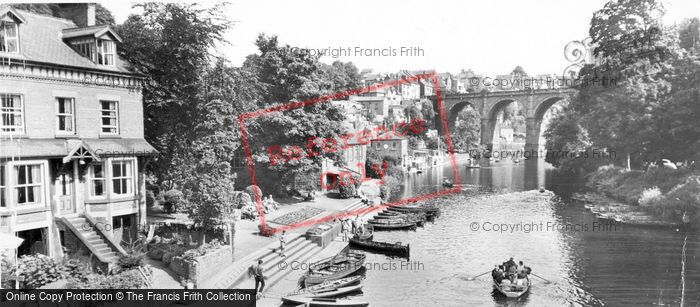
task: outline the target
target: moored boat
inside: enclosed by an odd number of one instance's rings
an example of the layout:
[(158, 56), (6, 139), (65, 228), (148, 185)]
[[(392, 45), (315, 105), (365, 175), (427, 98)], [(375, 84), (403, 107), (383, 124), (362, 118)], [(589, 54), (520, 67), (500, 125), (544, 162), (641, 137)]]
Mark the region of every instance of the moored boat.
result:
[(301, 297), (310, 298), (327, 298), (336, 297), (362, 290), (362, 285), (360, 284), (336, 288), (328, 288), (315, 291), (311, 291), (297, 294), (288, 295), (282, 298), (283, 302), (287, 303), (287, 298), (303, 298)]
[(388, 222), (384, 223), (372, 220), (368, 221), (372, 224), (375, 230), (389, 230), (410, 229), (414, 229), (417, 227), (416, 222), (400, 220), (387, 220)]
[(409, 257), (410, 255), (410, 245), (402, 245), (401, 242), (393, 243), (381, 242), (369, 240), (359, 240), (355, 238), (350, 238), (350, 244), (357, 247), (368, 250), (377, 251), (381, 252), (400, 256)]
[(326, 281), (322, 283), (312, 286), (300, 289), (293, 292), (287, 294), (288, 296), (292, 295), (296, 295), (314, 293), (328, 292), (329, 291), (352, 286), (359, 285), (364, 278), (363, 276), (358, 275), (339, 279)]
[(286, 303), (299, 305), (304, 304), (309, 307), (334, 307), (338, 306), (349, 307), (360, 307), (369, 306), (369, 302), (353, 299), (341, 299), (319, 298), (312, 298), (300, 296), (290, 296), (283, 299)]
[[(366, 257), (365, 254), (348, 252), (331, 258), (330, 260), (326, 259), (311, 265), (308, 274), (302, 277), (304, 286), (308, 287), (328, 281), (335, 280), (350, 276), (362, 268)], [(336, 261), (337, 259), (341, 259), (341, 261)]]

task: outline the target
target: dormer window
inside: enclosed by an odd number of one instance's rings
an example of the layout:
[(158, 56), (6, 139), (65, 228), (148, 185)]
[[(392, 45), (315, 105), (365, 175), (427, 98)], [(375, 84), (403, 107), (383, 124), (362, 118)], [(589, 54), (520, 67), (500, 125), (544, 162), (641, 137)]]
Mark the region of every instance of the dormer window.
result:
[(63, 29), (63, 39), (76, 51), (96, 64), (107, 66), (115, 66), (117, 61), (116, 46), (117, 42), (122, 42), (121, 38), (107, 25), (99, 25), (97, 26)]
[(105, 65), (114, 66), (115, 60), (114, 62), (115, 54), (115, 45), (114, 41), (109, 40), (105, 40), (100, 39), (97, 40), (98, 60), (98, 64)]
[(19, 51), (18, 28), (17, 23), (9, 21), (2, 20), (0, 23), (0, 52), (9, 52), (16, 53)]

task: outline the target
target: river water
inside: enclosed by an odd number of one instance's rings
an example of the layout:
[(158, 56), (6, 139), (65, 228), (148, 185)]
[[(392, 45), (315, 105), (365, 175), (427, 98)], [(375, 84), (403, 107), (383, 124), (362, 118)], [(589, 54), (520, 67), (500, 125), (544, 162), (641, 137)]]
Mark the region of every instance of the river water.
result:
[[(573, 181), (556, 176), (554, 170), (541, 160), (527, 160), (522, 163), (500, 162), (477, 169), (459, 165), (463, 192), (438, 199), (443, 214), (435, 222), (415, 231), (375, 232), (375, 240), (408, 243), (411, 247), (410, 261), (367, 252), (367, 270), (363, 290), (365, 299), (375, 306), (642, 306), (700, 306), (700, 238), (676, 229), (636, 227), (599, 220), (579, 203), (566, 198), (575, 187)], [(492, 293), (490, 273), (470, 281), (473, 276), (486, 272), (510, 257), (523, 261), (548, 282), (533, 276), (531, 292), (518, 300), (506, 300)], [(442, 189), (440, 185), (443, 177), (452, 178), (452, 166), (445, 166), (406, 178), (404, 196), (422, 195)], [(543, 185), (557, 194), (540, 193), (535, 189)]]

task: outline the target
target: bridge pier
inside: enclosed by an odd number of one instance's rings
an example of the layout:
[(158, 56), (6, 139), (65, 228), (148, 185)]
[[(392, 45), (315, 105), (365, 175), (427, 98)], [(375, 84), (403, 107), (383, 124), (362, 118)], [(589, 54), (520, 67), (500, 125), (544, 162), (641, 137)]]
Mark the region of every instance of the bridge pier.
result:
[(488, 118), (481, 118), (480, 141), (484, 148), (484, 151), (489, 151), (493, 150), (493, 142), (494, 124), (492, 120)]
[(526, 151), (529, 156), (535, 157), (540, 154), (540, 136), (542, 119), (539, 118), (529, 117), (526, 120), (526, 142), (524, 150)]

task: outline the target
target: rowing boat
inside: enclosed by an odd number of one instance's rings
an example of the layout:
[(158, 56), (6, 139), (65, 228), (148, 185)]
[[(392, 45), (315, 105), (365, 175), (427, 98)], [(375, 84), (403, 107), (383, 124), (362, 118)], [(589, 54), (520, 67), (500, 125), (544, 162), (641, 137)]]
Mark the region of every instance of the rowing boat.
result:
[(335, 280), (330, 280), (310, 287), (304, 288), (298, 290), (287, 294), (288, 296), (305, 294), (314, 293), (326, 292), (360, 284), (364, 277), (359, 275)]
[(376, 241), (368, 240), (359, 240), (355, 238), (350, 238), (350, 244), (354, 246), (369, 250), (377, 251), (406, 257), (410, 257), (410, 245), (402, 245), (401, 242), (393, 243), (380, 242)]
[(525, 286), (517, 286), (513, 285), (509, 286), (505, 286), (498, 284), (493, 279), (493, 287), (501, 294), (509, 298), (518, 298), (520, 297), (529, 291), (531, 284), (529, 277), (525, 277)]
[(290, 304), (297, 304), (295, 305), (306, 304), (302, 306), (315, 307), (336, 307), (340, 306), (347, 307), (360, 307), (369, 306), (369, 302), (352, 299), (338, 299), (320, 298), (298, 297), (285, 297), (286, 301)]
[(294, 299), (303, 298), (327, 298), (341, 296), (350, 293), (362, 290), (362, 285), (360, 284), (332, 289), (323, 289), (318, 291), (308, 292), (298, 294), (288, 295), (282, 298), (283, 302), (288, 303), (293, 303)]
[(411, 221), (397, 220), (385, 220), (391, 222), (381, 222), (373, 220), (369, 220), (369, 224), (370, 222), (375, 230), (385, 230), (408, 229), (416, 229), (416, 222)]
[(320, 262), (311, 265), (308, 274), (302, 277), (305, 287), (309, 287), (315, 285), (328, 281), (335, 280), (347, 277), (364, 267), (363, 265), (366, 257), (366, 255), (359, 253), (347, 253), (347, 255), (337, 256), (332, 258), (342, 258), (341, 262), (334, 261), (333, 259)]

